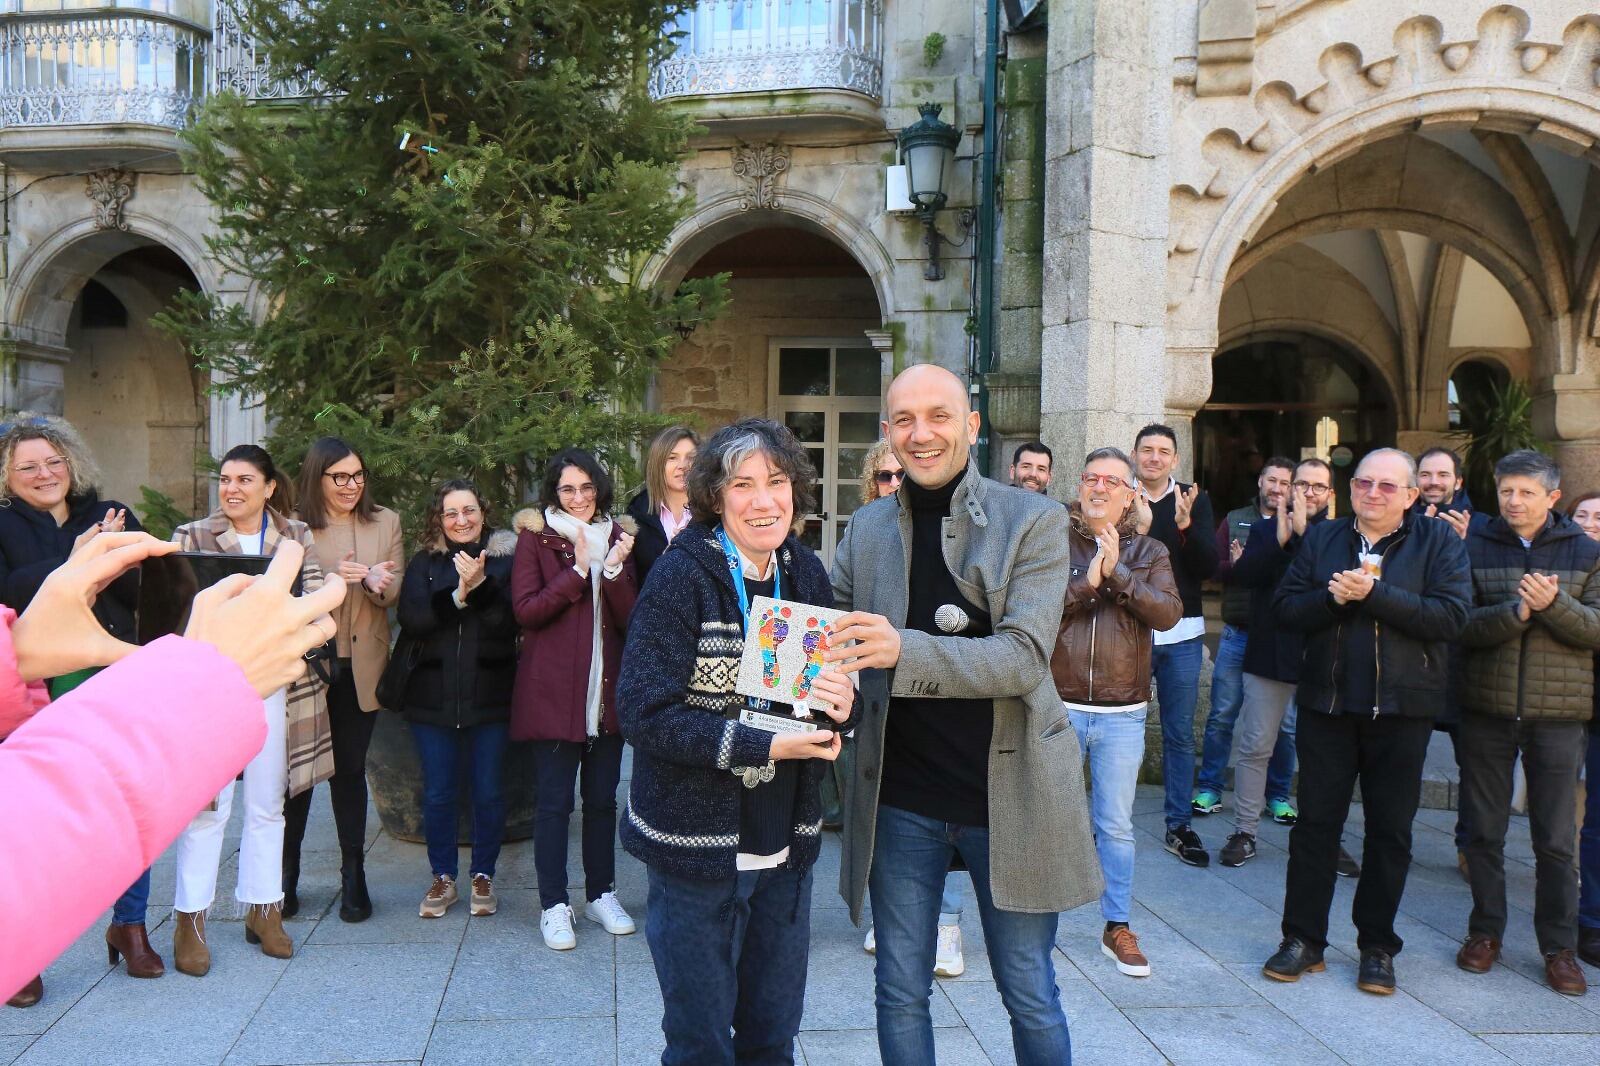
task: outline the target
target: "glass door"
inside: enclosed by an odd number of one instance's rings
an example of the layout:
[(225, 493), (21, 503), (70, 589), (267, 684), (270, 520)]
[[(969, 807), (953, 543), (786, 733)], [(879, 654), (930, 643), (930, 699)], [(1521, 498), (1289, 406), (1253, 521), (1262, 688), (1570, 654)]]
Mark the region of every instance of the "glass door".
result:
[(860, 503), (860, 480), (865, 454), (879, 437), (881, 358), (879, 352), (857, 340), (803, 339), (773, 341), (770, 351), (769, 402), (774, 417), (789, 427), (806, 448), (819, 475), (816, 509), (805, 515), (801, 539), (819, 553), (825, 564), (831, 567), (834, 548), (850, 515)]

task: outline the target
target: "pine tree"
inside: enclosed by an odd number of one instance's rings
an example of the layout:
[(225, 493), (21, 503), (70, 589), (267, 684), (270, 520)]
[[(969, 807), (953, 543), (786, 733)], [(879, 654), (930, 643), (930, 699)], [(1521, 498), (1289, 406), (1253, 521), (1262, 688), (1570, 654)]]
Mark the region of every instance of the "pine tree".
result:
[(239, 0), (241, 21), (265, 47), (275, 76), (313, 76), (316, 98), (290, 104), (253, 103), (231, 93), (209, 98), (185, 139), (191, 165), (221, 224), (212, 253), (260, 286), (272, 311), (262, 322), (205, 294), (188, 297), (164, 317), (219, 387), (262, 399), (273, 428), (267, 445), (291, 468), (313, 437), (337, 432), (361, 450), (378, 496), (415, 522), (434, 481), (449, 476), (473, 475), (499, 515), (521, 498), (544, 457), (563, 445), (587, 445), (616, 460), (656, 421), (634, 412), (652, 367), (677, 340), (671, 326), (715, 315), (724, 297), (721, 281), (691, 282), (670, 297), (644, 290), (634, 279), (646, 256), (661, 247), (686, 208), (675, 170), (691, 127), (645, 91), (649, 64), (660, 55), (679, 0), (314, 0), (302, 7), (275, 0)]

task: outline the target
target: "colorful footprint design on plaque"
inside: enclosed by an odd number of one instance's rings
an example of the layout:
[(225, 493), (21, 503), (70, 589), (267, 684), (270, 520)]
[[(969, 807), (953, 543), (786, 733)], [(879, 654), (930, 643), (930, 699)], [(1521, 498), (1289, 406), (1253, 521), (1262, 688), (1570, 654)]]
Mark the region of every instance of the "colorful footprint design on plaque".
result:
[(784, 606), (776, 612), (769, 606), (763, 613), (758, 624), (758, 642), (761, 649), (763, 668), (763, 683), (769, 688), (777, 688), (780, 679), (777, 649), (788, 637), (790, 608)]
[(793, 692), (795, 700), (803, 700), (808, 697), (813, 683), (823, 664), (823, 658), (830, 646), (831, 627), (824, 625), (819, 627), (817, 618), (808, 618), (806, 623), (808, 628), (802, 639), (802, 646), (806, 654), (806, 661), (794, 685)]

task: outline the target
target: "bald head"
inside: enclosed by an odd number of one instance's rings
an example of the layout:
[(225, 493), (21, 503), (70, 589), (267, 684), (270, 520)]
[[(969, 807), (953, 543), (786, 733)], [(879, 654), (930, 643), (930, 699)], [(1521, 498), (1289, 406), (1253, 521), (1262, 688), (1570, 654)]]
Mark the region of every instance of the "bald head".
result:
[(925, 488), (941, 488), (965, 470), (971, 445), (976, 442), (980, 419), (971, 409), (966, 386), (957, 375), (935, 364), (920, 364), (903, 370), (891, 383), (885, 399), (886, 419), (883, 424), (883, 433), (911, 479)]

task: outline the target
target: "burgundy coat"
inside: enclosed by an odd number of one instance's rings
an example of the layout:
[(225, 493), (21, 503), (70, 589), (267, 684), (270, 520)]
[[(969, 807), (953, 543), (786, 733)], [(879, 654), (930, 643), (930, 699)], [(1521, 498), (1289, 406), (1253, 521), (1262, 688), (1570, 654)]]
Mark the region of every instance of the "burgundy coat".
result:
[[(547, 525), (541, 509), (525, 509), (517, 513), (512, 524), (518, 533), (511, 580), (513, 614), (523, 633), (512, 701), (510, 736), (512, 740), (543, 740), (586, 741), (586, 704), (593, 639), (593, 599), (590, 581), (575, 571), (573, 544)], [(627, 624), (638, 593), (634, 563), (631, 555), (616, 578), (603, 581), (600, 599), (603, 672), (601, 734), (620, 733), (614, 697)], [(615, 518), (610, 543), (637, 528), (630, 518)]]

